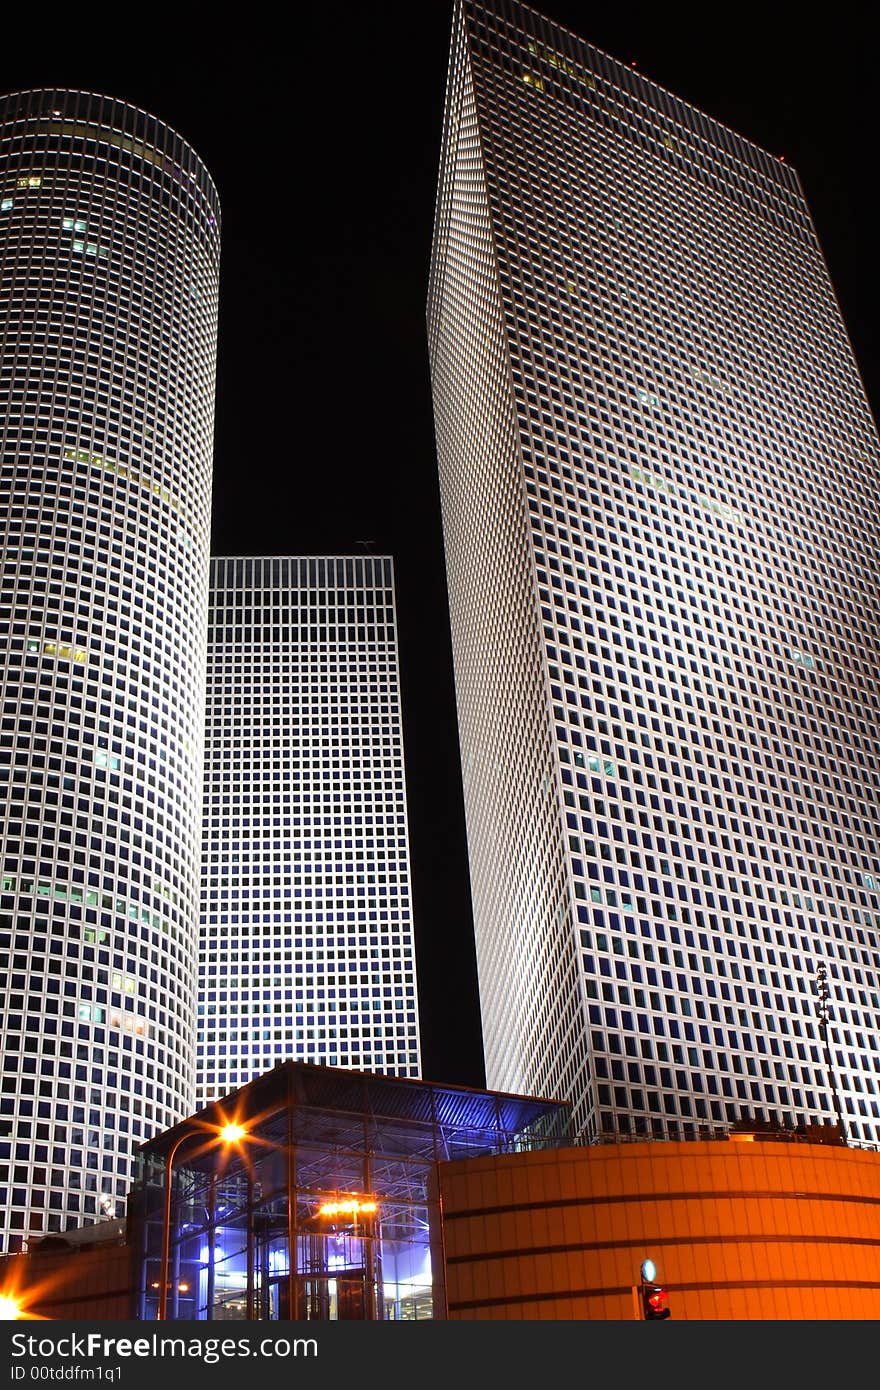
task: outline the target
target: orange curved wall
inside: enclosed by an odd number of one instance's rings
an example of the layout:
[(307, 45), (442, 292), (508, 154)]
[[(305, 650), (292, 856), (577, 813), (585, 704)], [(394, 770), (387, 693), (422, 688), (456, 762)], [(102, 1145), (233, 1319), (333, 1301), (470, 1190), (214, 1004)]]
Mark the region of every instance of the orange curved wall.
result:
[(641, 1261), (650, 1255), (667, 1290), (673, 1319), (880, 1319), (880, 1154), (821, 1145), (741, 1140), (607, 1145), (476, 1158), (439, 1166), (449, 1319), (629, 1320), (635, 1317), (632, 1287), (638, 1284)]

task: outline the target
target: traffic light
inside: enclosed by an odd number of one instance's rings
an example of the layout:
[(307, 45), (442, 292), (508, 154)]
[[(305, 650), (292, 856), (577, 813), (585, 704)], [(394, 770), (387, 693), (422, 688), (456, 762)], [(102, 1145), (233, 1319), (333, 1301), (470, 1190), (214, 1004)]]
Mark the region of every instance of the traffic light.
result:
[(646, 1320), (663, 1320), (671, 1317), (671, 1312), (668, 1306), (668, 1293), (665, 1287), (654, 1284), (642, 1284), (642, 1293), (643, 1317)]

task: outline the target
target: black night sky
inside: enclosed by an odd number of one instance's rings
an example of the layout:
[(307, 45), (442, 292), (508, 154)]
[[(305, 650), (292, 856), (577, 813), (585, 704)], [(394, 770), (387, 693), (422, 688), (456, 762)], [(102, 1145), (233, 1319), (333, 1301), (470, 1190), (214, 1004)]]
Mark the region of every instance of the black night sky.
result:
[[(424, 315), (452, 0), (339, 0), (334, 4), (234, 8), (226, 20), (217, 6), (81, 6), (4, 21), (0, 89), (66, 85), (118, 96), (153, 112), (180, 132), (205, 160), (219, 189), (223, 213), (213, 552), (218, 553), (346, 553), (367, 542), (396, 561), (415, 918), (418, 941), (424, 1074), (433, 1080), (483, 1084)], [(874, 211), (879, 124), (876, 107), (878, 22), (866, 7), (747, 3), (726, 7), (647, 3), (607, 6), (577, 0), (543, 0), (543, 12), (788, 161), (801, 176), (870, 398), (880, 408), (880, 281)]]

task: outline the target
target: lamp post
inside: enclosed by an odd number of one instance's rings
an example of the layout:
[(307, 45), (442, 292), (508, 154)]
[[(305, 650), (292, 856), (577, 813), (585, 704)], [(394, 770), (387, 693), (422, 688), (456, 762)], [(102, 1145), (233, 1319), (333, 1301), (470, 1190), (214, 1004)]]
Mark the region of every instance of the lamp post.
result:
[(671, 1318), (671, 1312), (668, 1306), (668, 1294), (665, 1287), (656, 1283), (657, 1271), (654, 1261), (649, 1257), (642, 1262), (640, 1269), (640, 1282), (636, 1304), (636, 1316), (642, 1320), (665, 1320)]
[[(167, 1320), (167, 1297), (169, 1284), (170, 1238), (174, 1159), (181, 1145), (194, 1137), (194, 1130), (185, 1130), (176, 1140), (169, 1151), (166, 1162), (163, 1219), (163, 1234), (158, 1307), (156, 1320)], [(232, 1123), (216, 1131), (214, 1141), (229, 1144), (236, 1144), (248, 1133), (242, 1126)]]
[(817, 966), (818, 996), (818, 1020), (824, 1048), (828, 1083), (832, 1092), (841, 1144), (848, 1145), (848, 1137), (840, 1098), (832, 1065), (828, 1028), (830, 1013), (830, 994), (828, 986), (826, 965), (822, 962)]

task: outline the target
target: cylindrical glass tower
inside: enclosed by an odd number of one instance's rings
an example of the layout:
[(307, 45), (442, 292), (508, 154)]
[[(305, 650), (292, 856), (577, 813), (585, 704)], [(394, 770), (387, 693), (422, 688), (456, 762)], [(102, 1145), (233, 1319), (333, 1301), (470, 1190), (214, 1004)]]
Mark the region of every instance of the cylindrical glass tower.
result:
[(37, 90), (0, 97), (0, 643), (0, 850), (0, 997), (4, 1000), (0, 1127), (0, 1207), (7, 1250), (17, 1250), (28, 1236), (122, 1213), (135, 1145), (190, 1113), (194, 1097), (194, 1031), (211, 481), (220, 213), (212, 180), (191, 147), (157, 119), (120, 101), (82, 92)]

